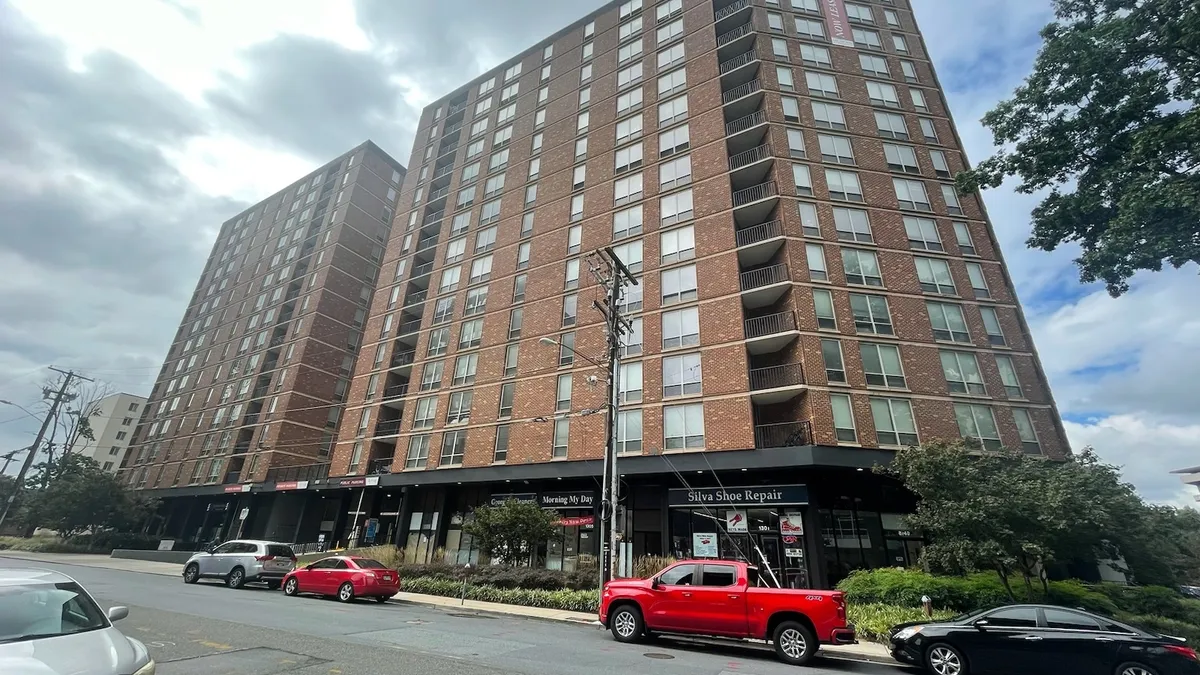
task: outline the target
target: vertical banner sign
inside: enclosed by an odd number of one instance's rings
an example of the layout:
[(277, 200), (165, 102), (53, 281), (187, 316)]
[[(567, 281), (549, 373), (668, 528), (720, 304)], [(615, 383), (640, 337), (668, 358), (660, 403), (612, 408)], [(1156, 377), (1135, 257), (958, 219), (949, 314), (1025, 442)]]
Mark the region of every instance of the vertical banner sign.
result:
[(846, 20), (846, 14), (844, 0), (821, 0), (825, 7), (825, 21), (831, 41), (835, 45), (847, 47), (853, 47), (854, 45), (849, 26)]

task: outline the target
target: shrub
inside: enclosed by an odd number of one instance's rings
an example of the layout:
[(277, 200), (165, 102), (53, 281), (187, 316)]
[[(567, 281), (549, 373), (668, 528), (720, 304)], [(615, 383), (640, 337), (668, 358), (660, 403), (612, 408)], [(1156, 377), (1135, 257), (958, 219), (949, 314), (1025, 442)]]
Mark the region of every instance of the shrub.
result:
[(403, 558), (403, 552), (394, 546), (390, 545), (379, 545), (358, 550), (356, 554), (364, 557), (373, 559), (390, 568), (394, 569), (401, 565)]
[[(1077, 580), (1049, 582), (1049, 592), (1044, 601), (1051, 604), (1082, 609), (1107, 616), (1115, 616), (1119, 610), (1117, 606), (1110, 598)], [(1033, 598), (1039, 601), (1043, 599)]]
[(676, 559), (672, 557), (660, 556), (644, 556), (634, 561), (633, 570), (634, 576), (640, 578), (648, 578), (658, 573), (667, 567), (675, 563)]
[[(598, 605), (598, 595), (596, 591), (576, 590), (558, 590), (507, 588), (468, 583), (465, 588), (465, 598), (471, 600), (579, 612), (596, 612)], [(408, 592), (449, 597), (462, 597), (464, 590), (463, 582), (444, 578), (424, 577), (402, 579), (403, 591)]]
[(1098, 592), (1106, 596), (1123, 612), (1135, 615), (1157, 616), (1200, 624), (1200, 601), (1189, 600), (1185, 601), (1176, 591), (1162, 586), (1127, 586), (1118, 584), (1104, 583), (1092, 587)]
[[(927, 620), (922, 609), (875, 603), (866, 604), (849, 604), (847, 611), (847, 618), (855, 627), (859, 638), (877, 642), (887, 643), (890, 638), (890, 630), (893, 626), (903, 623)], [(935, 610), (932, 617), (936, 620), (951, 618), (956, 613), (946, 610)]]
[(157, 549), (161, 537), (133, 533), (111, 532), (98, 532), (100, 533), (76, 535), (68, 539), (66, 543), (86, 549), (90, 547), (93, 552), (100, 553), (110, 552), (115, 549), (153, 550)]
[(66, 542), (54, 537), (35, 537), (27, 539), (19, 537), (0, 537), (0, 549), (7, 550), (44, 553), (88, 553), (86, 546), (80, 546)]
[(1196, 647), (1200, 646), (1200, 626), (1190, 623), (1161, 616), (1149, 615), (1134, 615), (1121, 613), (1117, 615), (1116, 619), (1143, 629), (1171, 636), (1184, 638), (1190, 646)]

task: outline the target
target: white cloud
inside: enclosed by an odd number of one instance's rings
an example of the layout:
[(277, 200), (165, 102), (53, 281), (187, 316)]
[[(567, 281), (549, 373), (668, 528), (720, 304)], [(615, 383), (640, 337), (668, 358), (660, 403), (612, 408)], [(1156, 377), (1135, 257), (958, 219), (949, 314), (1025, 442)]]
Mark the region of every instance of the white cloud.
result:
[(1164, 465), (1176, 469), (1200, 465), (1200, 424), (1179, 425), (1147, 420), (1149, 416), (1120, 414), (1081, 423), (1065, 422), (1066, 430), (1074, 446), (1078, 448), (1088, 445), (1094, 446), (1102, 460), (1122, 467), (1124, 478), (1135, 485), (1145, 499), (1158, 503), (1195, 506), (1196, 489), (1181, 482), (1177, 476), (1161, 470)]

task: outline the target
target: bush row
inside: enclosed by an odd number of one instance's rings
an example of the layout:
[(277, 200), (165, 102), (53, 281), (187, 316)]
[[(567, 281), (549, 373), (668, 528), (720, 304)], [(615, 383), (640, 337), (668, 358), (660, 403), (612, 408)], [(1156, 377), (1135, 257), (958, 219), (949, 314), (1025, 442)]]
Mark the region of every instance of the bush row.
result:
[(0, 537), (0, 550), (8, 550), (47, 553), (89, 553), (106, 554), (117, 548), (147, 550), (157, 549), (159, 538), (135, 533), (102, 532), (94, 535), (77, 535), (65, 540), (49, 536), (38, 536), (29, 538), (15, 537)]
[[(474, 583), (468, 583), (465, 588), (465, 598), (471, 600), (579, 612), (596, 612), (598, 607), (598, 593), (594, 590), (553, 590), (522, 588), (502, 588)], [(449, 597), (463, 597), (464, 587), (462, 581), (441, 577), (422, 577), (402, 577), (402, 591), (408, 592)]]
[[(859, 639), (887, 643), (890, 638), (890, 629), (897, 624), (927, 620), (922, 609), (875, 603), (849, 604), (847, 608), (847, 619), (855, 626)], [(947, 610), (934, 610), (933, 615), (934, 619), (945, 619), (954, 616), (955, 612)]]
[(21, 537), (0, 537), (0, 550), (7, 550), (46, 553), (88, 553), (86, 545), (82, 546), (65, 542), (55, 537), (35, 537), (26, 539)]
[(570, 572), (524, 567), (515, 567), (482, 565), (468, 568), (446, 564), (418, 564), (404, 563), (396, 567), (402, 579), (425, 577), (460, 581), (466, 578), (470, 583), (502, 589), (521, 589), (555, 591), (562, 590), (574, 591), (595, 589), (598, 584), (598, 570), (594, 568), (585, 568)]

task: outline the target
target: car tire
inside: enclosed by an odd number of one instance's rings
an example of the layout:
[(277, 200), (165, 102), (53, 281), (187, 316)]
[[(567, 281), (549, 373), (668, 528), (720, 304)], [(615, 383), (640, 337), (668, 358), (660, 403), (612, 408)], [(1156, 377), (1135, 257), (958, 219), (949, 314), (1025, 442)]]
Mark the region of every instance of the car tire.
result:
[(791, 665), (804, 665), (808, 663), (816, 652), (819, 646), (816, 637), (808, 627), (796, 621), (784, 621), (777, 626), (772, 636), (773, 647), (778, 658), (782, 661)]
[(283, 587), (285, 595), (292, 596), (296, 596), (299, 592), (297, 579), (293, 577), (286, 580)]
[(352, 602), (354, 599), (354, 590), (351, 582), (344, 582), (338, 589), (337, 597), (340, 602)]
[(1122, 664), (1115, 669), (1115, 675), (1158, 675), (1157, 671), (1140, 663), (1132, 662), (1128, 662)]
[(240, 589), (244, 586), (245, 580), (245, 574), (243, 568), (239, 567), (234, 567), (226, 577), (226, 586), (232, 589)]
[(183, 582), (189, 584), (194, 584), (198, 582), (200, 577), (198, 564), (192, 563), (185, 567), (183, 574)]
[(644, 630), (644, 623), (642, 615), (637, 606), (629, 604), (625, 604), (617, 607), (609, 618), (610, 631), (615, 639), (619, 642), (632, 643), (640, 640)]
[(928, 646), (925, 652), (925, 666), (927, 670), (935, 675), (968, 675), (969, 667), (965, 657), (960, 650), (945, 642), (937, 642)]
[(389, 598), (386, 596), (375, 596), (375, 601), (380, 604), (386, 603), (387, 602)]

